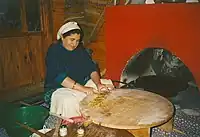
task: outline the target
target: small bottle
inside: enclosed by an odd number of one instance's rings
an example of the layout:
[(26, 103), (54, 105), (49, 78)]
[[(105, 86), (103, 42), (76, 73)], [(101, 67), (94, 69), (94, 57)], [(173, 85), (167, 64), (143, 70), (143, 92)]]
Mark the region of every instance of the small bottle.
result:
[(65, 126), (61, 126), (59, 132), (60, 136), (63, 137), (67, 135), (67, 127)]
[(77, 128), (77, 133), (78, 137), (80, 137), (84, 136), (85, 131), (83, 126), (79, 126), (78, 130)]

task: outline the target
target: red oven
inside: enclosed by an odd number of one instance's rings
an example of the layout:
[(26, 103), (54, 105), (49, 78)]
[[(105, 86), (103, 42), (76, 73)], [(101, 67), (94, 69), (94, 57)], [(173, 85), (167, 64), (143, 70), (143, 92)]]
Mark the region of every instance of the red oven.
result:
[[(130, 64), (129, 60), (140, 60), (134, 65), (139, 74), (139, 70), (143, 69), (143, 64), (148, 63), (148, 58), (152, 58), (157, 50), (157, 54), (165, 52), (169, 53), (181, 61), (181, 62), (191, 73), (192, 77), (194, 77), (195, 84), (200, 88), (200, 60), (198, 59), (200, 54), (200, 4), (153, 4), (151, 5), (139, 5), (117, 6), (109, 7), (106, 9), (105, 18), (106, 44), (106, 77), (115, 80), (124, 81), (123, 76), (124, 71), (126, 66)], [(146, 52), (144, 58), (142, 53)], [(158, 56), (159, 59), (163, 57)], [(183, 75), (187, 75), (184, 72)]]

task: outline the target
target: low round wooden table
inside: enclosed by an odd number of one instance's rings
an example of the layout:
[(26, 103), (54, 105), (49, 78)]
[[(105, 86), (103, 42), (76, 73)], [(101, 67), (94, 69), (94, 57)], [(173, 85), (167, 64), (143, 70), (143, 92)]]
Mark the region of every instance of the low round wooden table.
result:
[(152, 127), (158, 126), (164, 124), (172, 120), (174, 109), (173, 105), (165, 98), (157, 94), (145, 91), (132, 89), (114, 89), (111, 93), (107, 94), (103, 94), (97, 95), (99, 94), (90, 95), (83, 99), (80, 104), (80, 109), (84, 116), (88, 117), (94, 123), (103, 126), (111, 128), (122, 129), (126, 129), (136, 137), (150, 137), (150, 132)]

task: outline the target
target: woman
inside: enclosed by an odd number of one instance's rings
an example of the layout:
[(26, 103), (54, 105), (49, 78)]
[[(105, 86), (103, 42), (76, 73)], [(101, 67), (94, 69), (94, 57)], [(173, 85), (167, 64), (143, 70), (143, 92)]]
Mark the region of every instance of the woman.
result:
[[(108, 91), (107, 85), (103, 84), (101, 82), (97, 67), (87, 52), (84, 48), (82, 44), (83, 34), (82, 30), (76, 22), (68, 22), (62, 26), (59, 30), (57, 34), (57, 42), (52, 44), (49, 48), (47, 53), (46, 60), (46, 70), (47, 72), (45, 80), (45, 101), (50, 104), (50, 113), (65, 118), (69, 118), (79, 116), (81, 115), (79, 111), (79, 103), (87, 94), (91, 94), (96, 93), (103, 91)], [(93, 81), (96, 87), (90, 87), (86, 84), (90, 79)], [(111, 89), (114, 86), (108, 85)]]

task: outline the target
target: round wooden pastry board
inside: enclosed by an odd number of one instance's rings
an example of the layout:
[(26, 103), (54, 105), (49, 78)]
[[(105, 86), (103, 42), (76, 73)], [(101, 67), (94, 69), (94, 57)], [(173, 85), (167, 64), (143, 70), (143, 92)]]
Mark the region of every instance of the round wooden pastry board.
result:
[(80, 102), (80, 108), (83, 115), (90, 118), (95, 124), (99, 124), (106, 127), (121, 129), (134, 129), (147, 128), (159, 125), (164, 123), (171, 119), (173, 115), (174, 109), (173, 105), (165, 98), (159, 95), (150, 92), (132, 89), (114, 89), (111, 93), (104, 95), (93, 94), (86, 97)]

